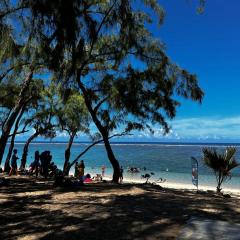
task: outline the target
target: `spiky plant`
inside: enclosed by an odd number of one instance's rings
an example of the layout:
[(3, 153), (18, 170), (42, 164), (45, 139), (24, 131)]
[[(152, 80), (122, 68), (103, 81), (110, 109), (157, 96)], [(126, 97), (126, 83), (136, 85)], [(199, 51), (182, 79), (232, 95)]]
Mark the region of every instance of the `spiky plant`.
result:
[(222, 189), (221, 188), (222, 183), (231, 178), (231, 170), (239, 165), (234, 156), (236, 152), (236, 148), (234, 147), (227, 147), (224, 153), (218, 153), (216, 149), (210, 148), (204, 148), (202, 149), (203, 153), (203, 158), (206, 165), (213, 170), (216, 177), (217, 185), (217, 193), (220, 193)]

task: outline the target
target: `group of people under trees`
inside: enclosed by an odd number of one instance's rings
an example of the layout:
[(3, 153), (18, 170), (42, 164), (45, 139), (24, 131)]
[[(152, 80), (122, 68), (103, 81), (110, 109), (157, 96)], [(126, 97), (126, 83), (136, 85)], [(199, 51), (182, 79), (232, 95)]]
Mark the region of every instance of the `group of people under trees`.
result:
[[(40, 173), (46, 180), (46, 178), (50, 176), (50, 177), (58, 175), (62, 175), (52, 160), (52, 156), (50, 151), (43, 151), (40, 155), (39, 151), (35, 151), (34, 161), (31, 163), (28, 172), (29, 175), (35, 175), (37, 178)], [(88, 173), (85, 177), (84, 173), (85, 165), (83, 160), (81, 160), (79, 165), (77, 161), (75, 165), (75, 170), (74, 177), (78, 179), (83, 182), (85, 182), (86, 178), (91, 178), (89, 174)], [(17, 175), (19, 171), (20, 172), (24, 170), (22, 168), (18, 169), (17, 162), (19, 158), (17, 154), (17, 149), (13, 149), (13, 154), (11, 160), (11, 168), (9, 174), (9, 176), (13, 175)], [(120, 172), (120, 180), (119, 178), (120, 184), (123, 180), (123, 168), (121, 165)], [(106, 167), (102, 165), (102, 171), (101, 180), (104, 175)]]
[[(45, 177), (43, 178), (47, 178), (48, 176), (52, 176), (56, 174), (58, 170), (57, 166), (56, 166), (52, 160), (52, 156), (50, 151), (43, 151), (40, 155), (39, 151), (35, 151), (35, 155), (34, 160), (30, 165), (28, 173), (31, 175), (31, 174), (35, 174), (36, 176), (36, 178), (39, 174), (39, 173)], [(24, 169), (18, 169), (17, 162), (17, 161), (19, 158), (17, 155), (17, 149), (15, 149), (14, 148), (13, 153), (11, 160), (11, 169), (9, 173), (9, 176), (13, 175), (17, 175), (19, 170), (20, 172)]]

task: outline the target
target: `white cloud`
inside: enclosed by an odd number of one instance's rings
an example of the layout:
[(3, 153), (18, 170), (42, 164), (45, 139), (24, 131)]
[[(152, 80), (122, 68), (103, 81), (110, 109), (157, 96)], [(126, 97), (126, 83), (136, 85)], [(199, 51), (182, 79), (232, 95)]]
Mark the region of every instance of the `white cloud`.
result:
[(181, 137), (194, 138), (200, 139), (201, 138), (224, 139), (224, 138), (229, 139), (235, 139), (240, 138), (240, 115), (235, 117), (224, 118), (214, 117), (191, 118), (174, 120), (171, 123), (173, 131), (179, 134)]
[(172, 127), (169, 133), (163, 136), (163, 129), (160, 127), (154, 127), (154, 135), (148, 130), (143, 131), (139, 133), (135, 133), (134, 137), (143, 139), (144, 138), (149, 139), (149, 138), (157, 140), (186, 140), (191, 139), (207, 141), (208, 140), (216, 140), (214, 141), (223, 140), (240, 139), (240, 116), (236, 116), (234, 117), (227, 117), (223, 118), (217, 117), (210, 117), (188, 118), (176, 119), (169, 122), (170, 126)]
[[(187, 118), (175, 119), (169, 122), (169, 125), (172, 127), (169, 133), (163, 136), (163, 128), (160, 126), (154, 126), (154, 135), (147, 129), (143, 131), (132, 131), (133, 135), (130, 135), (119, 138), (115, 138), (116, 141), (123, 140), (135, 141), (139, 140), (146, 141), (186, 141), (190, 140), (203, 141), (236, 141), (234, 140), (240, 141), (240, 116), (233, 117), (227, 117), (223, 118), (219, 117), (207, 117), (191, 118)], [(68, 136), (66, 132), (58, 132), (56, 140), (61, 139), (67, 140)], [(84, 140), (88, 140), (88, 137), (84, 134), (79, 134), (78, 141)], [(33, 133), (33, 129), (21, 136), (26, 138)], [(93, 125), (91, 128), (93, 131), (97, 129)], [(120, 129), (114, 133), (122, 132)]]

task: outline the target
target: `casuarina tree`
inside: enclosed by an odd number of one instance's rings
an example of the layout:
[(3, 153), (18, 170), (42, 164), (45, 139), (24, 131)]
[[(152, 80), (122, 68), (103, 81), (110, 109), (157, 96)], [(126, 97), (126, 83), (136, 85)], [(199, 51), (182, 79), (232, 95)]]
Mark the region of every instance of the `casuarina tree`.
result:
[(89, 132), (90, 117), (85, 104), (83, 98), (78, 91), (69, 89), (63, 89), (59, 88), (58, 95), (60, 95), (59, 103), (58, 108), (56, 111), (57, 120), (59, 124), (59, 130), (67, 133), (68, 137), (69, 137), (67, 146), (65, 150), (65, 159), (63, 167), (63, 171), (64, 175), (68, 175), (70, 168), (71, 148), (74, 140), (77, 135), (83, 133), (88, 134)]
[(156, 0), (145, 0), (139, 1), (137, 6), (135, 1), (125, 0), (95, 1), (64, 1), (60, 0), (51, 2), (26, 0), (32, 14), (32, 25), (35, 29), (35, 35), (42, 49), (42, 57), (50, 70), (54, 73), (56, 79), (66, 87), (77, 84), (78, 89), (84, 100), (93, 122), (102, 136), (109, 159), (113, 167), (113, 181), (118, 182), (120, 170), (119, 164), (110, 145), (109, 136), (120, 128), (122, 132), (128, 132), (134, 129), (142, 130), (148, 128), (151, 132), (153, 124), (160, 124), (165, 132), (170, 131), (166, 119), (175, 117), (177, 108), (180, 104), (178, 96), (200, 102), (204, 94), (198, 84), (196, 76), (181, 68), (172, 62), (166, 54), (164, 46), (159, 39), (155, 38), (150, 30), (149, 25), (161, 25), (164, 17), (164, 11)]
[(28, 112), (25, 117), (25, 122), (24, 124), (31, 128), (33, 132), (28, 138), (24, 146), (21, 161), (21, 168), (24, 169), (26, 164), (27, 160), (28, 151), (30, 143), (38, 137), (40, 136), (46, 138), (54, 138), (56, 135), (56, 113), (55, 111), (57, 102), (54, 95), (52, 93), (52, 86), (47, 87), (42, 85), (38, 87), (38, 96), (33, 103), (33, 105)]
[[(14, 93), (10, 88), (7, 95), (14, 95), (12, 99), (14, 100), (13, 105), (6, 114), (4, 120), (1, 124), (0, 149), (0, 164), (1, 164), (7, 142), (9, 138), (11, 131), (15, 124), (23, 108), (26, 104), (27, 96), (31, 85), (34, 80), (34, 74), (41, 68), (41, 64), (38, 60), (39, 49), (38, 46), (34, 40), (32, 33), (27, 25), (27, 14), (23, 10), (27, 7), (23, 1), (0, 1), (0, 42), (1, 46), (0, 53), (0, 84), (5, 85), (10, 83), (14, 86), (18, 86), (19, 91)], [(6, 110), (5, 100), (3, 100), (1, 95), (0, 102), (1, 106)]]

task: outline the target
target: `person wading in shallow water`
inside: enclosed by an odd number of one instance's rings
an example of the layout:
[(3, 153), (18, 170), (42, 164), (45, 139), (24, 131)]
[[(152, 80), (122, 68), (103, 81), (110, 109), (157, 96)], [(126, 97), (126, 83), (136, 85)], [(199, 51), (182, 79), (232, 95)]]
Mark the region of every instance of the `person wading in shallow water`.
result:
[(123, 173), (124, 171), (122, 165), (120, 168), (119, 181), (121, 184), (123, 180)]
[(19, 159), (17, 155), (17, 149), (14, 149), (13, 151), (13, 155), (11, 161), (11, 169), (9, 175), (10, 177), (12, 174), (16, 174), (17, 176), (17, 159)]
[(103, 165), (101, 168), (102, 170), (102, 178), (105, 174), (105, 172), (106, 166)]

